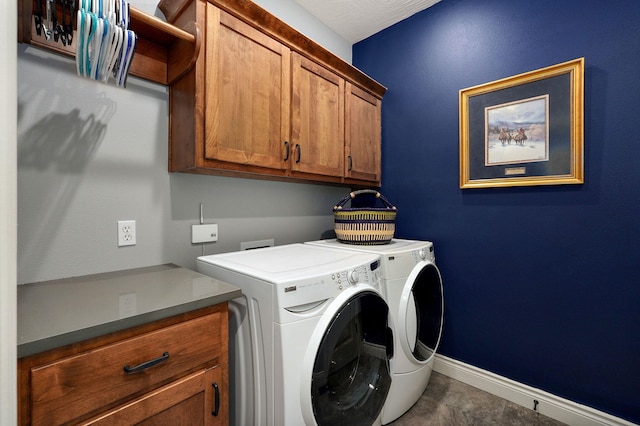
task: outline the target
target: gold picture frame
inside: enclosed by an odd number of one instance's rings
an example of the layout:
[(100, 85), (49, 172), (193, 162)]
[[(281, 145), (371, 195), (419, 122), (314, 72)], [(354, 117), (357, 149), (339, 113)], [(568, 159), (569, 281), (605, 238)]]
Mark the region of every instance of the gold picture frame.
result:
[(545, 185), (584, 184), (583, 144), (584, 98), (584, 57), (570, 61), (461, 90), (459, 94), (460, 142), (460, 189)]

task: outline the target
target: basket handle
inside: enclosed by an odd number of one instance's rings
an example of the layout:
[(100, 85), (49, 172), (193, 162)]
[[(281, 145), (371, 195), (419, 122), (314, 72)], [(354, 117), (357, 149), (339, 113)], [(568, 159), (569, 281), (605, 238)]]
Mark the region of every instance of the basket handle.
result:
[(346, 196), (335, 206), (334, 205), (334, 210), (338, 210), (343, 208), (346, 203), (350, 200), (355, 198), (357, 195), (366, 194), (375, 194), (376, 198), (380, 199), (387, 209), (388, 208), (396, 211), (396, 207), (392, 204), (378, 191), (370, 189), (362, 189), (364, 190), (359, 190), (351, 192)]

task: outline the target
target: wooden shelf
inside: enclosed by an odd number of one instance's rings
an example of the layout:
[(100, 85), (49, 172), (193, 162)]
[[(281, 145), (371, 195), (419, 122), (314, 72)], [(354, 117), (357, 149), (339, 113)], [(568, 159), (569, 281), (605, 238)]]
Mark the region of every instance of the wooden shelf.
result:
[[(198, 56), (201, 44), (201, 32), (195, 23), (183, 29), (178, 28), (144, 12), (134, 7), (130, 7), (130, 29), (137, 33), (138, 39), (136, 51), (129, 73), (134, 76), (165, 85), (169, 85), (194, 66)], [(71, 57), (75, 57), (76, 45), (77, 38), (74, 31), (73, 43), (67, 46), (47, 39), (42, 35), (38, 36), (35, 30), (33, 11), (33, 0), (18, 0), (18, 42), (30, 44)]]

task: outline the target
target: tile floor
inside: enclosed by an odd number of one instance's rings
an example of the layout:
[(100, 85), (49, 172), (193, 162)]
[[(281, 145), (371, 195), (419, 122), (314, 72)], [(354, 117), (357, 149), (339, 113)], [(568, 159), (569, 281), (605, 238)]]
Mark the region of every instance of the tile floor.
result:
[(412, 408), (400, 418), (389, 424), (395, 426), (422, 426), (426, 425), (441, 426), (462, 426), (466, 425), (481, 426), (528, 426), (532, 425), (555, 426), (563, 425), (563, 423), (542, 415), (526, 408), (433, 371), (428, 388)]

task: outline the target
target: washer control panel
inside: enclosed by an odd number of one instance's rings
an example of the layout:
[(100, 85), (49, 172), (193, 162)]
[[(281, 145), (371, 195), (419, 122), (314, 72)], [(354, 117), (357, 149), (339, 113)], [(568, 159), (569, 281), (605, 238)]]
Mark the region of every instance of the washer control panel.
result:
[(356, 285), (361, 283), (365, 283), (369, 284), (380, 291), (380, 286), (381, 278), (379, 269), (380, 265), (379, 260), (367, 265), (362, 265), (350, 270), (345, 270), (331, 274), (331, 280), (336, 284), (339, 291), (350, 286)]
[(274, 320), (278, 322), (285, 322), (296, 319), (298, 315), (306, 315), (316, 311), (341, 293), (359, 285), (369, 285), (384, 295), (384, 289), (379, 256), (373, 261), (350, 268), (308, 278), (296, 280), (279, 285), (275, 295), (276, 299), (274, 306)]

